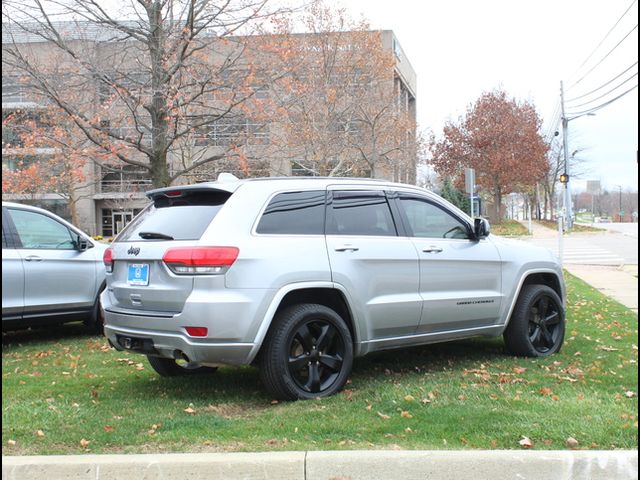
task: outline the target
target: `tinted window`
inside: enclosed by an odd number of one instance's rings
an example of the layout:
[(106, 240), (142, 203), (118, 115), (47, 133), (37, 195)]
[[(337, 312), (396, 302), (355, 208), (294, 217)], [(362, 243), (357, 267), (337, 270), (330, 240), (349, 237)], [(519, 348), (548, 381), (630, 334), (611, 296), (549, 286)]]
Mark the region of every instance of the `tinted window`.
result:
[(350, 235), (386, 236), (396, 236), (397, 233), (387, 200), (383, 192), (351, 191), (334, 191), (327, 227), (327, 234)]
[[(195, 240), (199, 239), (231, 194), (226, 192), (215, 191), (211, 192), (198, 191), (175, 198), (162, 197), (155, 199), (154, 203), (146, 208), (131, 221), (118, 236), (115, 241), (142, 241), (146, 240), (153, 241), (174, 239), (175, 240)], [(144, 239), (140, 236), (141, 232), (146, 238)]]
[(10, 209), (11, 216), (23, 248), (32, 249), (57, 249), (70, 250), (75, 248), (73, 240), (74, 236), (70, 230), (64, 225), (53, 219), (45, 215), (35, 212), (14, 209)]
[(307, 191), (305, 192), (289, 192), (276, 195), (270, 202), (258, 224), (256, 231), (263, 234), (323, 234), (324, 230), (325, 202), (325, 191)]
[(400, 203), (408, 220), (411, 236), (416, 237), (469, 239), (467, 228), (464, 223), (441, 208), (427, 201), (413, 198), (404, 198), (400, 197)]

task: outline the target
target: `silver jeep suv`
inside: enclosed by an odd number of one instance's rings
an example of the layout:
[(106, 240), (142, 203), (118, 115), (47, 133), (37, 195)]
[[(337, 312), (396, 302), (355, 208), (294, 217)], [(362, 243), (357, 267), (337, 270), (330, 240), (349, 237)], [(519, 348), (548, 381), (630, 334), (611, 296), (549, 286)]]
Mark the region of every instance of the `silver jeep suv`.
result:
[(105, 316), (105, 333), (114, 348), (145, 354), (155, 371), (164, 376), (213, 371), (219, 364), (258, 364), (265, 387), (278, 399), (305, 399), (332, 395), (345, 385), (354, 358), (375, 351), (474, 337), (503, 335), (507, 349), (517, 356), (547, 356), (560, 350), (565, 332), (564, 300), (565, 290), (561, 266), (549, 250), (491, 235), (486, 220), (472, 219), (438, 196), (418, 187), (381, 181), (347, 178), (277, 178), (242, 180), (227, 177), (216, 182), (158, 189), (146, 193), (153, 202), (123, 230), (105, 253), (107, 287), (101, 298)]

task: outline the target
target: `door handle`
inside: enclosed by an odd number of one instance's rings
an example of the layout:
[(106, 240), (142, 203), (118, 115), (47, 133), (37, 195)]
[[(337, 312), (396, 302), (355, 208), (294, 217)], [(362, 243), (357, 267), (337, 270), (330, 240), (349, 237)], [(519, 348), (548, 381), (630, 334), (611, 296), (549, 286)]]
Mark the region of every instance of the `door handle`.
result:
[(336, 246), (335, 251), (338, 252), (348, 252), (346, 251), (354, 252), (360, 250), (358, 249), (360, 248), (349, 245), (343, 245), (345, 246), (337, 247)]
[(421, 250), (425, 253), (439, 253), (443, 251), (444, 250), (440, 247), (435, 246), (431, 246)]
[(23, 259), (30, 262), (32, 261), (39, 262), (43, 260), (43, 258), (35, 255), (30, 255), (26, 257)]

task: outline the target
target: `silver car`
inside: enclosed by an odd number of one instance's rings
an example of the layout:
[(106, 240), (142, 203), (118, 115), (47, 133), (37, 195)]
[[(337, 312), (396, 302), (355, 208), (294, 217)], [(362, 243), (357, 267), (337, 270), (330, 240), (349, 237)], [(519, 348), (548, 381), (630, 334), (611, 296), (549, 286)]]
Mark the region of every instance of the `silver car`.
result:
[(16, 203), (2, 202), (2, 331), (28, 327), (82, 320), (92, 331), (101, 332), (103, 323), (98, 295), (105, 288), (105, 270), (102, 256), (108, 246), (93, 240), (86, 234), (56, 215), (43, 209)]
[(487, 220), (471, 218), (438, 196), (418, 187), (373, 180), (296, 177), (280, 179), (237, 179), (152, 190), (147, 195), (153, 202), (126, 227), (105, 253), (107, 288), (101, 297), (105, 312), (105, 332), (114, 348), (145, 354), (160, 376), (212, 371), (218, 364), (257, 364), (266, 388), (279, 399), (304, 399), (332, 395), (345, 385), (354, 358), (375, 351), (479, 336), (504, 336), (507, 349), (516, 355), (547, 356), (561, 349), (565, 330), (563, 273), (557, 260), (549, 250), (490, 235)]

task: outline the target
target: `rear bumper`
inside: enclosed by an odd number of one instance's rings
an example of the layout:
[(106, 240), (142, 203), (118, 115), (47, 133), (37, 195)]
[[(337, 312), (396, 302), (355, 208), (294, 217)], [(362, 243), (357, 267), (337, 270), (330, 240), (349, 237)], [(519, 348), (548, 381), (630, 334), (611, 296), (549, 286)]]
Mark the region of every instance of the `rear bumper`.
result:
[[(167, 358), (182, 358), (186, 356), (190, 362), (205, 365), (216, 365), (220, 364), (241, 365), (249, 363), (249, 355), (254, 345), (253, 343), (219, 343), (206, 340), (189, 338), (186, 334), (164, 332), (135, 328), (129, 328), (106, 325), (104, 331), (110, 342), (117, 350), (130, 351), (135, 353), (154, 354)], [(130, 350), (124, 347), (123, 337), (144, 340), (144, 350), (135, 346)], [(111, 312), (110, 316), (117, 315)]]
[[(273, 296), (273, 291), (261, 289), (210, 291), (194, 291), (184, 305), (182, 311), (178, 313), (125, 309), (115, 307), (108, 288), (101, 297), (105, 320), (105, 334), (116, 348), (136, 353), (157, 355), (168, 358), (179, 358), (186, 356), (192, 362), (204, 365), (216, 365), (220, 364), (241, 365), (250, 363), (251, 356), (256, 340), (256, 335)], [(146, 340), (150, 342), (133, 342), (143, 344), (145, 348), (129, 348), (118, 340), (118, 336)], [(205, 337), (194, 337), (187, 334), (186, 327), (206, 327), (209, 334)]]

